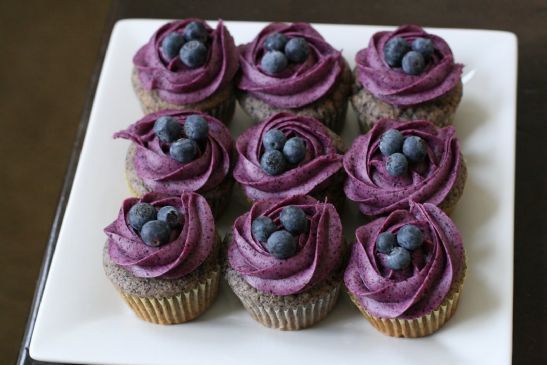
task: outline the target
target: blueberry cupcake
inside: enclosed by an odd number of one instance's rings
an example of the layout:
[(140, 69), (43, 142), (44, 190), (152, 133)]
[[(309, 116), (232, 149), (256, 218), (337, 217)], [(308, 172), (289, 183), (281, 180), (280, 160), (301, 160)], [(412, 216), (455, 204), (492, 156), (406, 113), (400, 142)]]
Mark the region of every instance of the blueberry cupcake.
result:
[(411, 202), (409, 210), (396, 210), (388, 216), (379, 218), (357, 229), (350, 260), (344, 276), (345, 285), (352, 300), (369, 322), (379, 331), (389, 336), (417, 338), (430, 335), (440, 329), (456, 312), (465, 277), (466, 268), (465, 255), (461, 237), (455, 225), (443, 211), (430, 203), (422, 204)]
[(235, 109), (234, 77), (237, 73), (239, 53), (232, 37), (222, 22), (218, 22), (216, 29), (211, 28), (206, 22), (198, 19), (186, 19), (167, 23), (157, 30), (146, 45), (140, 48), (133, 58), (132, 84), (143, 109), (146, 114), (165, 109), (198, 110), (213, 116), (227, 124), (231, 120)]
[(356, 54), (356, 83), (352, 103), (357, 114), (361, 130), (364, 134), (379, 118), (388, 118), (406, 120), (426, 119), (441, 127), (452, 124), (454, 114), (461, 100), (463, 88), (461, 80), (463, 65), (455, 63), (451, 49), (442, 37), (425, 32), (421, 27), (414, 25), (404, 25), (391, 32), (379, 32), (374, 34), (367, 47)]
[(241, 185), (248, 199), (252, 201), (276, 198), (284, 198), (295, 195), (310, 195), (322, 201), (326, 200), (341, 209), (345, 198), (341, 187), (345, 180), (345, 175), (342, 165), (343, 144), (339, 137), (318, 121), (310, 117), (300, 116), (288, 113), (279, 113), (247, 130), (237, 139), (236, 146), (238, 159), (234, 172), (234, 177)]
[(419, 120), (408, 122), (380, 119), (367, 134), (358, 137), (344, 157), (343, 164), (348, 176), (344, 188), (347, 197), (358, 204), (361, 212), (368, 216), (384, 215), (398, 209), (407, 209), (411, 200), (421, 203), (431, 203), (450, 213), (462, 194), (467, 176), (467, 168), (460, 149), (460, 144), (453, 127), (436, 128), (431, 122)]
[(206, 114), (193, 111), (168, 110), (150, 114), (120, 132), (115, 133), (114, 137), (127, 139), (131, 141), (126, 157), (126, 175), (130, 191), (138, 197), (150, 192), (158, 192), (176, 196), (186, 191), (194, 191), (204, 196), (210, 205), (215, 217), (219, 216), (226, 206), (231, 195), (233, 184), (231, 172), (234, 163), (233, 154), (233, 142), (229, 130), (218, 120)]
[(261, 121), (278, 112), (291, 112), (299, 115), (312, 117), (320, 121), (336, 132), (340, 132), (344, 125), (348, 99), (350, 95), (353, 78), (348, 65), (339, 51), (335, 50), (311, 25), (304, 23), (285, 24), (281, 23), (272, 23), (263, 29), (251, 43), (240, 46), (240, 58), (241, 76), (237, 86), (239, 90), (238, 97), (241, 107), (256, 121)]
[(198, 194), (187, 192), (178, 197), (167, 196), (154, 193), (148, 194), (141, 198), (129, 198), (124, 201), (116, 220), (104, 229), (108, 237), (103, 253), (103, 265), (106, 275), (124, 300), (140, 319), (157, 324), (175, 324), (190, 321), (205, 311), (216, 298), (220, 274), (219, 255), (220, 243), (211, 211), (205, 199)]
[(255, 203), (249, 211), (235, 220), (232, 234), (228, 234), (225, 240), (227, 251), (225, 278), (236, 295), (253, 318), (267, 327), (283, 330), (298, 330), (311, 326), (328, 315), (338, 299), (342, 278), (345, 250), (340, 219), (336, 210), (332, 204), (320, 202), (308, 196), (294, 196), (283, 200), (268, 200)]

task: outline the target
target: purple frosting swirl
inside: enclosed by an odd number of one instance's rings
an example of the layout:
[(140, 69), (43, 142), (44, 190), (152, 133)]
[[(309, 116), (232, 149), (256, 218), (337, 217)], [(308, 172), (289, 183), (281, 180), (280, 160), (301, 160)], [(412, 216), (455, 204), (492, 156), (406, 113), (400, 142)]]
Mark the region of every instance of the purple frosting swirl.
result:
[[(427, 33), (420, 27), (415, 25), (404, 25), (391, 32), (379, 32), (374, 34), (370, 40), (368, 47), (359, 51), (356, 56), (357, 72), (357, 78), (364, 88), (378, 98), (388, 103), (400, 106), (411, 106), (429, 101), (444, 95), (453, 89), (459, 81), (462, 73), (463, 65), (454, 63), (453, 55), (449, 46), (441, 37)], [(384, 46), (391, 39), (397, 36), (402, 37), (410, 43), (417, 38), (429, 38), (433, 43), (435, 51), (425, 70), (419, 75), (407, 75), (399, 68), (392, 68), (384, 61)]]
[[(136, 173), (152, 191), (174, 195), (179, 195), (185, 191), (194, 191), (205, 192), (217, 186), (228, 176), (230, 172), (233, 143), (229, 130), (218, 120), (204, 113), (192, 111), (165, 110), (147, 115), (127, 128), (114, 134), (114, 138), (121, 138), (128, 139), (135, 143), (136, 147), (134, 162)], [(183, 164), (170, 157), (169, 152), (169, 145), (160, 141), (153, 130), (154, 122), (161, 116), (173, 116), (182, 126), (188, 116), (198, 114), (208, 122), (209, 130), (207, 141), (201, 147), (200, 155), (193, 161)]]
[[(240, 61), (242, 76), (238, 85), (239, 89), (243, 90), (273, 106), (281, 108), (297, 108), (313, 103), (330, 92), (338, 81), (345, 66), (341, 53), (328, 44), (320, 34), (307, 23), (295, 23), (291, 24), (273, 23), (263, 29), (251, 43), (240, 46)], [(263, 44), (266, 37), (273, 32), (278, 32), (290, 37), (302, 37), (307, 41), (310, 47), (310, 55), (306, 61), (300, 64), (289, 64), (288, 68), (279, 75), (271, 76), (261, 70), (260, 63), (264, 53)]]
[[(342, 226), (337, 212), (333, 205), (328, 203), (322, 203), (308, 196), (295, 196), (284, 200), (273, 200), (261, 201), (254, 204), (249, 212), (237, 218), (234, 224), (233, 233), (233, 240), (228, 251), (229, 265), (242, 276), (252, 286), (258, 290), (276, 295), (288, 295), (302, 292), (332, 275), (341, 263), (343, 252), (343, 243)], [(296, 255), (285, 260), (280, 260), (273, 257), (259, 241), (255, 240), (251, 232), (252, 221), (259, 216), (268, 216), (280, 227), (279, 216), (282, 208), (290, 205), (302, 208), (305, 212), (309, 221), (309, 232), (298, 236), (298, 250)]]
[[(328, 183), (328, 179), (342, 169), (342, 155), (338, 154), (333, 140), (327, 128), (320, 122), (310, 117), (298, 116), (288, 113), (278, 113), (265, 121), (247, 130), (237, 139), (236, 146), (238, 153), (238, 159), (234, 172), (234, 177), (242, 186), (247, 196), (253, 200), (257, 200), (286, 197), (294, 195), (305, 195), (321, 188)], [(264, 150), (262, 140), (265, 133), (274, 128), (283, 132), (287, 138), (297, 136), (302, 138), (305, 142), (307, 151), (304, 160), (295, 167), (290, 169), (278, 176), (270, 176), (263, 171), (260, 166), (260, 159)]]
[(202, 21), (198, 19), (187, 19), (168, 23), (164, 25), (155, 32), (148, 43), (143, 46), (134, 56), (133, 61), (138, 73), (139, 78), (144, 88), (148, 90), (157, 89), (159, 97), (168, 102), (176, 104), (190, 104), (199, 102), (209, 97), (229, 84), (237, 72), (239, 54), (232, 37), (221, 20), (218, 23), (217, 28), (213, 29), (203, 22), (209, 34), (209, 41), (207, 45), (209, 50), (207, 61), (203, 66), (193, 69), (184, 65), (178, 56), (169, 61), (161, 50), (162, 41), (167, 35), (173, 32), (183, 32), (186, 25), (193, 21)]
[[(176, 197), (153, 193), (147, 194), (140, 199), (136, 198), (129, 198), (124, 201), (116, 220), (104, 229), (108, 239), (108, 252), (113, 262), (121, 266), (137, 277), (148, 278), (178, 279), (194, 271), (204, 262), (211, 252), (214, 244), (216, 231), (213, 217), (210, 209), (205, 199), (197, 194), (188, 192)], [(159, 247), (152, 247), (145, 244), (140, 237), (128, 223), (127, 218), (130, 207), (139, 202), (148, 202), (158, 209), (168, 205), (175, 207), (183, 214), (183, 225), (178, 236), (168, 243)]]
[[(457, 228), (447, 215), (431, 203), (422, 204), (411, 202), (410, 211), (400, 210), (393, 212), (387, 217), (378, 218), (372, 222), (357, 229), (356, 234), (356, 242), (353, 246), (350, 261), (344, 275), (345, 285), (367, 311), (375, 317), (412, 319), (428, 314), (440, 306), (446, 297), (455, 281), (461, 280), (465, 258), (462, 240)], [(394, 233), (405, 224), (414, 224), (422, 230), (424, 238), (423, 245), (411, 253), (413, 263), (403, 270), (391, 270), (385, 265), (387, 255), (375, 251), (375, 243), (379, 234), (386, 231)]]
[[(348, 198), (358, 203), (362, 214), (374, 216), (388, 213), (394, 210), (407, 208), (411, 200), (422, 203), (430, 203), (438, 205), (443, 201), (455, 184), (459, 173), (462, 167), (460, 145), (453, 127), (437, 128), (428, 121), (419, 120), (410, 122), (401, 122), (387, 119), (383, 119), (378, 121), (368, 133), (358, 137), (344, 157), (343, 163), (348, 177), (344, 186), (344, 190)], [(409, 173), (403, 176), (391, 177), (386, 170), (387, 157), (383, 156), (379, 149), (380, 138), (385, 131), (392, 128), (400, 131), (405, 137), (410, 135), (419, 136), (424, 140), (427, 146), (427, 156), (423, 162), (409, 165)]]

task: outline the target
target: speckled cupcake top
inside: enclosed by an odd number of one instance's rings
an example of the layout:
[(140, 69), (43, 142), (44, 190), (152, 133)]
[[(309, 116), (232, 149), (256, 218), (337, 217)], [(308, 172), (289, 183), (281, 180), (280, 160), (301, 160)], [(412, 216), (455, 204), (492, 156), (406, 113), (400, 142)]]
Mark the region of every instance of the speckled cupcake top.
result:
[[(368, 133), (358, 137), (344, 157), (343, 164), (348, 177), (344, 186), (344, 190), (348, 198), (358, 203), (362, 214), (374, 216), (389, 213), (397, 209), (407, 209), (411, 200), (422, 203), (431, 203), (437, 206), (442, 202), (456, 183), (457, 177), (462, 167), (460, 144), (453, 127), (437, 128), (432, 123), (425, 121), (400, 122), (395, 120), (383, 119), (378, 121)], [(412, 135), (421, 137), (427, 145), (427, 154), (423, 162), (409, 166), (409, 173), (402, 176), (390, 176), (386, 169), (386, 157), (382, 155), (379, 149), (380, 139), (384, 132), (392, 128), (397, 129), (405, 136)]]
[[(230, 132), (220, 121), (206, 114), (193, 111), (185, 111), (165, 110), (147, 115), (127, 128), (114, 134), (114, 138), (123, 138), (128, 139), (135, 143), (136, 147), (134, 162), (136, 173), (152, 191), (174, 195), (179, 195), (185, 191), (207, 191), (219, 185), (230, 172), (231, 156), (233, 147), (233, 143)], [(199, 156), (189, 163), (183, 164), (170, 157), (168, 144), (160, 141), (153, 129), (155, 121), (161, 116), (172, 116), (183, 126), (187, 117), (197, 114), (205, 119), (210, 127), (207, 140), (201, 144), (201, 150)]]
[[(357, 229), (356, 234), (356, 242), (353, 246), (350, 261), (344, 275), (345, 285), (367, 311), (374, 316), (384, 318), (400, 318), (411, 319), (426, 315), (440, 306), (455, 282), (462, 279), (465, 262), (464, 248), (461, 237), (455, 225), (445, 213), (432, 204), (420, 204), (412, 202), (409, 210), (398, 210), (385, 217), (379, 218)], [(423, 233), (424, 241), (421, 247), (412, 252), (412, 264), (403, 270), (391, 270), (386, 265), (386, 255), (379, 253), (375, 248), (376, 239), (381, 232), (387, 231), (395, 233), (405, 224), (415, 224)]]
[[(108, 239), (108, 252), (113, 262), (129, 271), (136, 277), (147, 278), (178, 279), (192, 272), (202, 264), (209, 255), (213, 247), (215, 238), (215, 225), (211, 211), (205, 199), (200, 195), (193, 193), (185, 193), (178, 197), (170, 197), (162, 194), (150, 193), (140, 198), (129, 198), (124, 201), (116, 220), (104, 229)], [(158, 209), (164, 206), (173, 206), (182, 213), (183, 220), (182, 227), (178, 236), (167, 244), (157, 247), (148, 246), (142, 240), (139, 235), (128, 223), (128, 213), (131, 207), (140, 202), (149, 203)]]
[[(233, 240), (228, 251), (228, 257), (229, 265), (242, 276), (252, 286), (258, 290), (276, 295), (288, 295), (302, 292), (330, 276), (340, 265), (343, 253), (343, 242), (342, 227), (338, 213), (332, 204), (322, 203), (308, 196), (295, 196), (288, 199), (261, 201), (254, 204), (249, 212), (237, 218), (233, 228)], [(254, 239), (251, 230), (252, 221), (259, 216), (268, 216), (279, 226), (279, 216), (282, 208), (291, 205), (304, 209), (309, 221), (309, 231), (298, 236), (298, 252), (293, 256), (284, 260), (277, 259), (270, 254), (260, 241)]]
[[(280, 113), (245, 131), (236, 141), (236, 147), (238, 154), (238, 159), (234, 172), (234, 177), (242, 186), (247, 196), (254, 200), (288, 197), (294, 195), (305, 195), (318, 187), (342, 168), (342, 156), (338, 152), (330, 132), (323, 124), (313, 118), (293, 115), (289, 113)], [(297, 136), (303, 139), (306, 145), (306, 155), (303, 161), (294, 167), (277, 176), (271, 176), (264, 172), (260, 166), (260, 159), (264, 149), (262, 142), (263, 137), (270, 129), (278, 129), (288, 138)]]
[(163, 39), (172, 32), (182, 32), (186, 26), (193, 21), (201, 21), (198, 19), (186, 19), (167, 23), (156, 31), (147, 44), (140, 48), (133, 58), (133, 62), (143, 87), (148, 90), (157, 89), (159, 97), (168, 102), (176, 104), (190, 104), (202, 101), (225, 87), (233, 78), (238, 68), (238, 60), (239, 54), (232, 37), (221, 20), (214, 30), (204, 22), (209, 35), (209, 49), (206, 63), (200, 67), (192, 69), (184, 65), (178, 56), (170, 60), (166, 59), (162, 53), (161, 46)]
[[(444, 95), (453, 89), (459, 81), (462, 73), (463, 65), (455, 63), (451, 49), (441, 37), (425, 32), (422, 28), (416, 25), (404, 25), (391, 32), (376, 32), (370, 40), (368, 47), (359, 51), (356, 56), (356, 62), (357, 80), (370, 92), (379, 99), (394, 105), (403, 106), (415, 105), (429, 101)], [(424, 72), (418, 75), (405, 74), (400, 68), (391, 68), (384, 59), (384, 46), (391, 39), (398, 36), (410, 42), (417, 38), (424, 38), (431, 39), (435, 50), (429, 63)]]
[[(237, 88), (245, 91), (271, 105), (280, 108), (297, 108), (310, 104), (324, 96), (334, 87), (342, 73), (344, 67), (344, 62), (341, 53), (328, 44), (320, 34), (307, 23), (295, 23), (291, 24), (273, 23), (263, 29), (251, 43), (240, 46), (240, 60), (242, 75)], [(264, 51), (263, 44), (266, 37), (275, 32), (281, 33), (289, 37), (302, 37), (307, 41), (310, 49), (310, 55), (305, 62), (298, 64), (292, 64), (279, 75), (271, 76), (261, 70), (260, 63)]]

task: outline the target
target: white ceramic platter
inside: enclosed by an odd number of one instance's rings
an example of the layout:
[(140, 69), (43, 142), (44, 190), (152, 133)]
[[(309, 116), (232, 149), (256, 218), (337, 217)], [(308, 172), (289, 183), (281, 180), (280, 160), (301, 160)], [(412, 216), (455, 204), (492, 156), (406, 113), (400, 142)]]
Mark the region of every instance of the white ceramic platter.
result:
[[(468, 254), (468, 274), (459, 310), (444, 328), (435, 335), (421, 339), (393, 339), (376, 332), (344, 295), (330, 317), (312, 328), (298, 332), (284, 332), (268, 329), (253, 321), (227, 287), (223, 286), (217, 301), (202, 317), (190, 323), (173, 326), (152, 325), (137, 319), (119, 297), (103, 273), (101, 255), (105, 237), (102, 229), (116, 217), (121, 201), (129, 195), (124, 178), (124, 160), (128, 142), (111, 138), (112, 134), (139, 119), (143, 115), (129, 82), (133, 55), (165, 20), (122, 20), (114, 27), (98, 86), (81, 155), (32, 337), (30, 351), (32, 358), (45, 361), (94, 364), (177, 364), (270, 365), (305, 363), (317, 365), (338, 363), (397, 364), (506, 364), (511, 362), (512, 323), (514, 182), (517, 40), (510, 32), (452, 29), (428, 29), (445, 38), (451, 46), (458, 61), (464, 63), (464, 97), (457, 113), (455, 124), (469, 168), (469, 176), (463, 197), (452, 216), (461, 231)], [(341, 49), (353, 68), (356, 51), (365, 46), (373, 33), (387, 27), (315, 24), (317, 29), (334, 47)], [(266, 23), (226, 21), (227, 26), (238, 44), (250, 41)], [(343, 218), (347, 238), (353, 241), (353, 233), (360, 220), (355, 205), (348, 203)], [(229, 212), (218, 225), (222, 234), (229, 228), (233, 219), (245, 210), (240, 197), (235, 195)], [(236, 137), (252, 123), (239, 108), (230, 129)], [(343, 136), (348, 146), (358, 133), (354, 114), (350, 111)]]

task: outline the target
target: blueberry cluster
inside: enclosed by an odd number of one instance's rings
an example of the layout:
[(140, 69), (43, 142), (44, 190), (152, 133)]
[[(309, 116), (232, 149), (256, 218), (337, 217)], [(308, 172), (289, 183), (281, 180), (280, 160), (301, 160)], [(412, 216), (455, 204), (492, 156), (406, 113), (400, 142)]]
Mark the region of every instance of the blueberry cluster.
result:
[(255, 239), (261, 242), (266, 242), (266, 248), (271, 255), (279, 259), (286, 259), (295, 255), (297, 250), (297, 240), (294, 236), (307, 232), (308, 228), (308, 223), (305, 212), (301, 208), (293, 206), (287, 206), (281, 211), (280, 218), (281, 225), (284, 229), (278, 230), (278, 228), (271, 218), (264, 216), (257, 217), (252, 223), (251, 227), (251, 231)]
[(266, 133), (264, 135), (262, 141), (265, 151), (260, 160), (260, 166), (268, 175), (275, 176), (280, 174), (286, 171), (287, 167), (291, 165), (295, 165), (299, 163), (305, 158), (306, 152), (306, 146), (305, 141), (301, 138), (296, 136), (287, 140), (283, 132), (277, 129), (271, 129)]
[(386, 163), (386, 169), (389, 175), (394, 176), (400, 176), (406, 174), (408, 170), (409, 161), (416, 163), (423, 161), (427, 153), (425, 141), (421, 137), (412, 135), (405, 137), (397, 129), (389, 129), (381, 137), (379, 145), (379, 148), (383, 156), (388, 156)]
[(208, 33), (203, 23), (195, 21), (187, 25), (182, 32), (171, 32), (162, 40), (161, 48), (164, 55), (170, 60), (178, 55), (180, 59), (187, 67), (194, 68), (202, 66), (207, 60), (208, 49), (207, 47)]
[(141, 202), (136, 204), (131, 207), (128, 213), (128, 223), (140, 236), (144, 243), (150, 246), (157, 247), (170, 241), (173, 234), (180, 230), (182, 222), (182, 217), (180, 212), (173, 206), (165, 206), (156, 211), (155, 207), (148, 203)]
[(306, 40), (300, 37), (289, 38), (281, 33), (276, 32), (267, 36), (264, 41), (263, 46), (265, 52), (261, 61), (261, 68), (267, 73), (271, 75), (279, 74), (281, 72), (288, 66), (289, 62), (296, 63), (302, 63), (308, 58), (309, 52), (309, 46)]
[(406, 74), (413, 75), (417, 75), (423, 72), (427, 63), (433, 54), (434, 50), (433, 42), (429, 39), (425, 38), (417, 38), (409, 45), (405, 39), (401, 37), (395, 37), (386, 42), (384, 49), (384, 58), (388, 65), (392, 67), (401, 67)]
[[(164, 143), (169, 144), (169, 153), (172, 158), (181, 163), (187, 163), (192, 161), (199, 155), (199, 148), (198, 143), (204, 141), (208, 135), (208, 123), (201, 115), (191, 115), (187, 117), (183, 128), (175, 118), (171, 116), (161, 116), (155, 121), (153, 129), (157, 137)], [(183, 131), (186, 138), (181, 136)]]
[(391, 270), (398, 270), (406, 268), (411, 263), (411, 256), (410, 251), (413, 251), (422, 246), (423, 240), (423, 236), (421, 231), (416, 225), (408, 224), (400, 228), (396, 235), (388, 231), (386, 231), (378, 235), (376, 242), (376, 250), (381, 253), (387, 255), (386, 264)]

